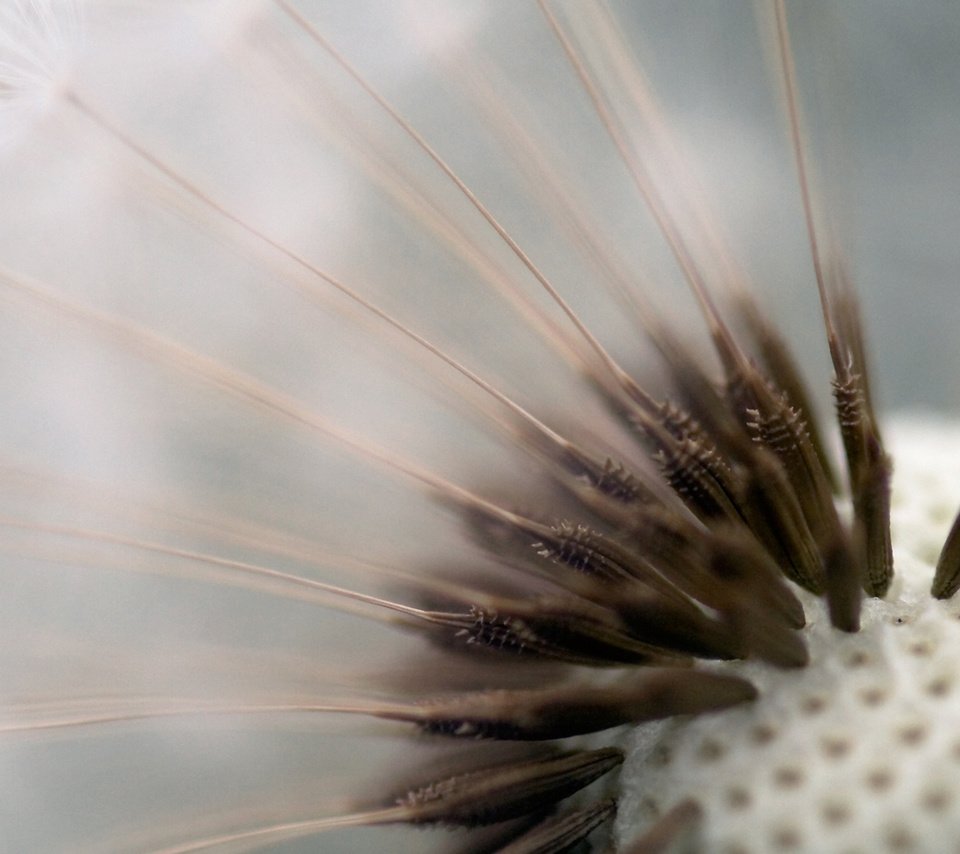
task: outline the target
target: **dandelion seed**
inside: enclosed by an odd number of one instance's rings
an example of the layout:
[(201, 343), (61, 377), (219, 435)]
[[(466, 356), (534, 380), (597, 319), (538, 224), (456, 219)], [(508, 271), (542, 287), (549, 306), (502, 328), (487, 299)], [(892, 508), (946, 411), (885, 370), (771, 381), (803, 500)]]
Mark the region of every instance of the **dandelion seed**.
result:
[[(652, 4), (395, 4), (344, 9), (321, 2), (64, 7), (13, 0), (0, 8), (0, 77), (9, 145), (1, 153), (0, 290), (3, 336), (0, 508), (0, 771), (7, 782), (4, 845), (19, 851), (424, 850), (452, 842), (467, 849), (542, 852), (609, 845), (620, 851), (938, 850), (958, 832), (957, 621), (956, 425), (881, 420), (857, 295), (883, 272), (854, 256), (822, 141), (843, 127), (819, 120), (818, 77), (856, 64), (857, 33), (824, 73), (809, 58), (828, 41), (844, 45), (845, 10), (771, 3), (754, 14), (736, 4), (669, 11)], [(781, 334), (782, 316), (817, 310), (824, 331)], [(932, 240), (933, 222), (906, 225), (906, 194), (898, 230)], [(897, 335), (871, 333), (885, 369)], [(917, 46), (890, 44), (883, 56), (914, 58)], [(924, 12), (955, 28), (956, 14), (929, 5)], [(871, 26), (893, 26), (887, 10), (871, 9)], [(728, 75), (747, 107), (718, 85)]]

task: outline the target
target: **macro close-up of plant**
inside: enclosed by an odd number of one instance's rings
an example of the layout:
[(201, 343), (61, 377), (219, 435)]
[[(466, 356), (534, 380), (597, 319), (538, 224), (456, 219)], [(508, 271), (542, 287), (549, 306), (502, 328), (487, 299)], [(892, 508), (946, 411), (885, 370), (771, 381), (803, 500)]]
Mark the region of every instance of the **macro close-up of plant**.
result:
[(171, 0), (0, 0), (0, 394), (0, 547), (4, 592), (0, 600), (0, 850), (15, 852), (369, 851), (546, 852), (960, 852), (960, 384), (960, 323), (959, 14), (950, 3), (606, 0)]

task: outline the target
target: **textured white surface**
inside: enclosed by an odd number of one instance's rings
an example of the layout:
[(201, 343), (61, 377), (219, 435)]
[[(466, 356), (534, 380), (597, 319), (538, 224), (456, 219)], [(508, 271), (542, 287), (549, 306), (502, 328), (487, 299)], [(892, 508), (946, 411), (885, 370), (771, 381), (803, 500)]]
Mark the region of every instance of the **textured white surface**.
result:
[(960, 848), (960, 603), (933, 601), (928, 594), (934, 563), (960, 499), (960, 425), (932, 420), (900, 418), (886, 431), (896, 463), (893, 516), (897, 578), (886, 601), (866, 600), (861, 633), (849, 636), (831, 628), (821, 603), (805, 596), (811, 664), (803, 671), (778, 671), (761, 664), (722, 665), (749, 676), (762, 694), (756, 704), (698, 720), (679, 720), (638, 728), (631, 737), (618, 825), (620, 839), (627, 840), (652, 818), (688, 796), (705, 806), (704, 850), (725, 852), (796, 851), (822, 852), (949, 851)]

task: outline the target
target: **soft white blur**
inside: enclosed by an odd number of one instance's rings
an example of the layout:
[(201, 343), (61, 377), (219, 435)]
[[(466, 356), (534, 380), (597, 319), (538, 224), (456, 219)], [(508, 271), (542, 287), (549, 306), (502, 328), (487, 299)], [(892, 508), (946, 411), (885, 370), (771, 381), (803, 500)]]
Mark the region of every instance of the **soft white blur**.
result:
[[(23, 705), (108, 697), (122, 701), (315, 699), (379, 687), (375, 675), (427, 656), (423, 645), (376, 623), (239, 583), (227, 572), (212, 584), (199, 563), (88, 536), (95, 533), (256, 563), (365, 590), (387, 590), (384, 579), (344, 564), (344, 556), (407, 569), (481, 561), (455, 519), (410, 483), (288, 419), (252, 405), (104, 330), (4, 284), (10, 274), (27, 278), (72, 304), (135, 324), (277, 390), (323, 418), (466, 486), (519, 502), (536, 481), (535, 465), (493, 425), (491, 402), (283, 257), (187, 194), (66, 101), (68, 88), (235, 215), (342, 279), (491, 379), (553, 425), (629, 453), (573, 370), (442, 238), (451, 223), (492, 264), (562, 324), (561, 316), (472, 209), (371, 100), (269, 2), (91, 3), (54, 89), (30, 77), (0, 121), (0, 300), (0, 551), (0, 725), (21, 720)], [(656, 360), (617, 302), (602, 289), (598, 270), (571, 241), (541, 182), (490, 122), (476, 74), (529, 133), (539, 156), (663, 313), (699, 340), (704, 332), (667, 252), (535, 6), (503, 0), (449, 3), (303, 1), (296, 5), (412, 122), (483, 199), (623, 363), (655, 386)], [(806, 93), (825, 88), (807, 108), (829, 202), (842, 214), (837, 237), (850, 251), (863, 300), (883, 408), (960, 406), (957, 272), (960, 268), (960, 176), (957, 165), (960, 12), (947, 0), (914, 4), (853, 2), (807, 6), (796, 28), (796, 50)], [(0, 735), (0, 836), (9, 851), (139, 850), (245, 826), (335, 813), (355, 801), (384, 796), (388, 769), (415, 755), (396, 729), (299, 716), (281, 720), (191, 719)], [(749, 2), (625, 3), (611, 7), (626, 42), (641, 60), (695, 176), (743, 268), (790, 335), (826, 409), (829, 377), (791, 164)], [(324, 838), (322, 850), (369, 850), (401, 835), (345, 834)], [(412, 851), (452, 840), (419, 832), (401, 836)], [(554, 4), (571, 25), (584, 10), (572, 2)], [(430, 203), (394, 194), (404, 180)], [(317, 850), (309, 841), (282, 850)]]

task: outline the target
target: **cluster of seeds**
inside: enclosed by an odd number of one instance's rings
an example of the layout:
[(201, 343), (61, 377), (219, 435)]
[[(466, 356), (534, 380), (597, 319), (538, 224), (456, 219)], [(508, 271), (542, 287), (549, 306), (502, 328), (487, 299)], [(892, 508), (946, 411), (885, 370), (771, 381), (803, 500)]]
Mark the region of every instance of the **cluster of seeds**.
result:
[[(346, 282), (247, 220), (196, 180), (130, 134), (94, 99), (68, 86), (58, 93), (62, 105), (218, 224), (296, 271), (284, 281), (310, 297), (330, 290), (425, 354), (431, 365), (457, 372), (486, 402), (480, 409), (537, 463), (546, 497), (523, 510), (378, 448), (277, 390), (127, 320), (74, 303), (46, 285), (3, 273), (3, 285), (15, 298), (60, 314), (126, 349), (308, 430), (425, 490), (452, 512), (502, 575), (465, 583), (395, 572), (404, 590), (388, 599), (206, 554), (166, 554), (360, 605), (404, 632), (420, 634), (442, 654), (439, 680), (456, 687), (314, 705), (167, 707), (50, 717), (48, 729), (197, 714), (332, 712), (378, 718), (414, 731), (414, 739), (511, 742), (507, 759), (465, 750), (457, 768), (390, 792), (352, 814), (246, 829), (181, 845), (168, 852), (273, 842), (349, 826), (401, 823), (469, 828), (503, 824), (499, 850), (522, 854), (571, 850), (619, 813), (615, 834), (624, 852), (660, 851), (673, 844), (707, 851), (908, 850), (920, 844), (914, 815), (936, 834), (960, 826), (960, 802), (950, 786), (960, 767), (960, 674), (944, 652), (960, 640), (948, 601), (960, 585), (960, 526), (947, 538), (929, 595), (920, 572), (893, 577), (891, 466), (873, 405), (856, 298), (842, 264), (819, 247), (785, 5), (775, 1), (775, 46), (829, 352), (844, 467), (839, 471), (798, 366), (776, 328), (744, 286), (716, 298), (728, 282), (711, 280), (614, 116), (568, 22), (541, 0), (544, 19), (662, 234), (706, 320), (720, 376), (664, 325), (650, 318), (648, 331), (669, 378), (666, 392), (649, 390), (618, 363), (499, 220), (411, 123), (326, 38), (294, 2), (274, 0), (272, 10), (398, 128), (454, 187), (567, 319), (553, 342), (568, 350), (614, 430), (633, 437), (632, 459), (625, 460), (566, 436)], [(608, 730), (640, 724), (628, 751), (602, 743)], [(163, 547), (124, 541), (145, 551)]]

